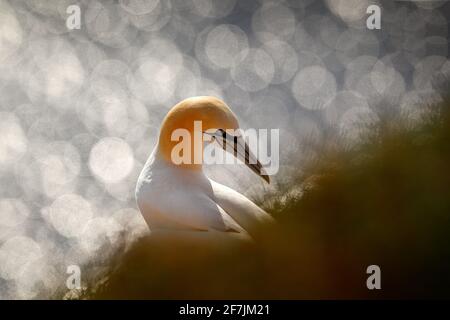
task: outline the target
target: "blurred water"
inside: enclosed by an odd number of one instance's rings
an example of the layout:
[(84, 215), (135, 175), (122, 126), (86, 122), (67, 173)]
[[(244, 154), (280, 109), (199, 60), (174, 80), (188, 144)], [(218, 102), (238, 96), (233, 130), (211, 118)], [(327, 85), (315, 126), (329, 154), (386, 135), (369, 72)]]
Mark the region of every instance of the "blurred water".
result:
[[(414, 2), (328, 0), (324, 1), (148, 0), (92, 1), (0, 0), (0, 298), (31, 298), (48, 297), (65, 283), (66, 267), (71, 264), (101, 268), (103, 262), (123, 240), (130, 241), (147, 229), (134, 202), (135, 181), (156, 140), (160, 122), (169, 108), (182, 99), (197, 95), (212, 95), (222, 98), (236, 112), (244, 128), (281, 128), (281, 170), (275, 181), (284, 179), (282, 170), (297, 165), (298, 149), (291, 146), (313, 139), (319, 143), (338, 133), (353, 141), (358, 141), (361, 125), (376, 122), (383, 106), (389, 105), (390, 112), (401, 113), (413, 118), (419, 115), (422, 98), (439, 101), (440, 95), (432, 90), (431, 80), (438, 73), (450, 73), (448, 30), (449, 4), (444, 2)], [(210, 176), (252, 196), (265, 188), (257, 178), (242, 168), (212, 167), (207, 169)], [(370, 3), (382, 6), (382, 30), (366, 29), (366, 8)], [(81, 30), (66, 29), (66, 7), (77, 3), (81, 9)]]

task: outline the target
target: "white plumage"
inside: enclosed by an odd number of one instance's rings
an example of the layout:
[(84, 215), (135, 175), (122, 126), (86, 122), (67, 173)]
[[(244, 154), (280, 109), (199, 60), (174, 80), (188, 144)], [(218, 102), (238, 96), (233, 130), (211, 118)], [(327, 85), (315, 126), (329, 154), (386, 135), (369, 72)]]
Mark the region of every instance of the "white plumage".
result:
[[(168, 157), (163, 154), (168, 152), (160, 147), (166, 138), (160, 133), (159, 141), (147, 161), (139, 177), (136, 188), (136, 198), (139, 209), (153, 234), (177, 235), (212, 238), (209, 236), (243, 239), (251, 239), (253, 230), (263, 223), (271, 221), (271, 216), (243, 195), (232, 189), (208, 178), (204, 173), (201, 167), (178, 166), (168, 161)], [(186, 115), (182, 114), (183, 119), (202, 111), (206, 108), (198, 108), (199, 101), (203, 103), (213, 101), (213, 107), (221, 101), (210, 97), (201, 97), (187, 103), (183, 101), (182, 110)], [(162, 127), (178, 126), (169, 113)], [(173, 108), (177, 112), (175, 117), (180, 114), (178, 105)], [(214, 111), (206, 113), (214, 116)], [(215, 125), (220, 124), (220, 120), (215, 121)]]
[(272, 220), (269, 215), (243, 195), (232, 189), (210, 179), (200, 170), (188, 170), (168, 164), (159, 156), (157, 145), (146, 163), (139, 177), (136, 190), (136, 198), (140, 211), (151, 230), (160, 232), (177, 231), (200, 231), (214, 233), (221, 232), (234, 233), (233, 236), (247, 238), (252, 230), (260, 224)]

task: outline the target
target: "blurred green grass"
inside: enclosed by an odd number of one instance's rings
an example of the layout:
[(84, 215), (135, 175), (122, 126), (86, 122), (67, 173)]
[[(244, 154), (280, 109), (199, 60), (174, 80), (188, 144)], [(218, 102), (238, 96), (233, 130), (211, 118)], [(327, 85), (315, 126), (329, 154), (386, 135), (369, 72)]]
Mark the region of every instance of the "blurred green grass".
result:
[[(320, 158), (314, 160), (293, 183), (286, 185), (280, 192), (265, 199), (262, 205), (277, 219), (277, 224), (260, 230), (255, 245), (237, 244), (231, 248), (221, 249), (176, 241), (155, 242), (148, 238), (141, 239), (128, 251), (112, 260), (112, 270), (106, 281), (86, 294), (85, 298), (98, 299), (257, 299), (436, 298), (450, 298), (450, 100), (446, 98), (444, 103), (432, 105), (419, 124), (413, 124), (397, 117), (378, 124), (361, 144), (346, 148), (327, 147), (321, 151)], [(373, 263), (381, 267), (381, 290), (367, 290), (366, 285), (366, 268)]]

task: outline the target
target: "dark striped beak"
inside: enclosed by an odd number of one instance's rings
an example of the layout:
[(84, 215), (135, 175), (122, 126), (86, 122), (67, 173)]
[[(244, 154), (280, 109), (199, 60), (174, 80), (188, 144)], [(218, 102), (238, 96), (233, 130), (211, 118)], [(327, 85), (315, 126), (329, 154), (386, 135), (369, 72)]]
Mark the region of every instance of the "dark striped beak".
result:
[(207, 132), (203, 132), (212, 136), (212, 140), (217, 142), (225, 151), (230, 153), (240, 160), (249, 168), (255, 173), (262, 178), (268, 183), (270, 183), (270, 179), (263, 167), (257, 158), (253, 154), (250, 150), (248, 145), (244, 139), (241, 135), (234, 135), (227, 133), (224, 129), (219, 129), (213, 133)]

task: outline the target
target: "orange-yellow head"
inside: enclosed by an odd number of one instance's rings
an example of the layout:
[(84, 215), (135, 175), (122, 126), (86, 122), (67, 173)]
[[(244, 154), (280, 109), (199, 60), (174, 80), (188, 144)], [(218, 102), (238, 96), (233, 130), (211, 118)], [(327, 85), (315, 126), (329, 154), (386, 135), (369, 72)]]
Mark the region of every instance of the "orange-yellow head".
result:
[[(221, 100), (217, 98), (209, 96), (199, 96), (186, 99), (175, 105), (168, 113), (164, 119), (161, 126), (158, 145), (160, 155), (169, 163), (188, 169), (197, 170), (201, 169), (201, 164), (203, 157), (203, 135), (208, 131), (219, 130), (220, 134), (214, 138), (220, 139), (220, 143), (224, 148), (228, 145), (232, 145), (229, 150), (236, 150), (238, 144), (242, 146), (241, 150), (245, 150), (247, 156), (255, 160), (253, 164), (246, 163), (246, 165), (269, 182), (269, 177), (265, 175), (261, 165), (251, 153), (242, 137), (230, 135), (225, 133), (226, 130), (239, 130), (239, 124), (236, 116), (228, 106)], [(182, 163), (174, 162), (174, 150), (180, 142), (174, 134), (180, 129), (188, 133), (191, 140), (189, 144), (190, 148), (190, 154), (188, 151), (188, 159)], [(200, 142), (194, 140), (199, 138)], [(197, 126), (200, 122), (201, 126)]]

